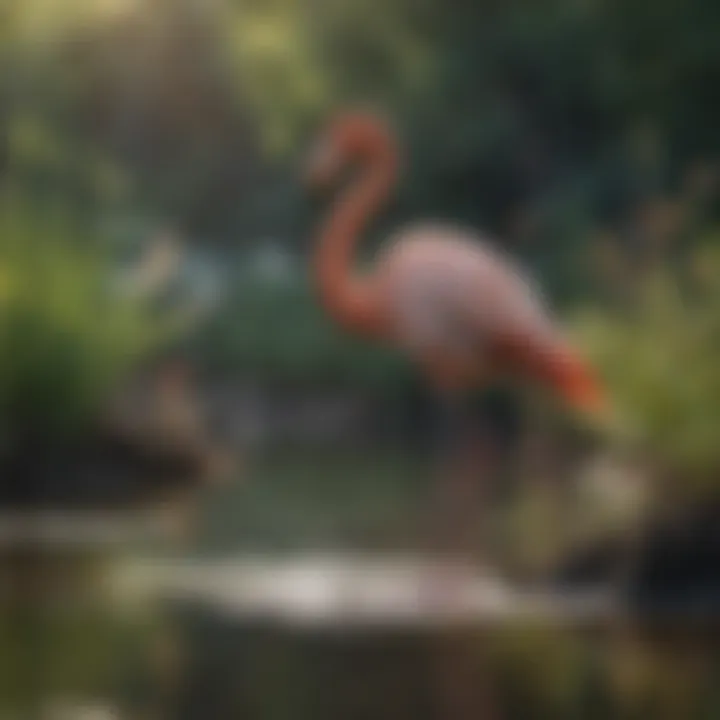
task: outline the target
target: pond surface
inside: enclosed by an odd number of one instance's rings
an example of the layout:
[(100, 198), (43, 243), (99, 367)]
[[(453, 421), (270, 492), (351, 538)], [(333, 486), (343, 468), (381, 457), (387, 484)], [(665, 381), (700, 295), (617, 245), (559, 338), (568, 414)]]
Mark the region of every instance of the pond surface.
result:
[[(168, 706), (169, 717), (186, 720), (240, 717), (250, 720), (472, 720), (498, 718), (525, 720), (587, 719), (687, 720), (720, 717), (720, 693), (716, 689), (720, 671), (720, 643), (716, 642), (714, 624), (682, 621), (649, 628), (616, 615), (596, 622), (568, 622), (541, 616), (446, 625), (402, 623), (378, 625), (344, 623), (294, 623), (277, 619), (279, 615), (242, 612), (231, 602), (215, 605), (197, 600), (178, 602), (169, 610), (186, 659), (181, 681)], [(215, 491), (205, 505), (201, 533), (192, 554), (196, 559), (231, 558), (250, 552), (262, 557), (288, 560), (307, 551), (367, 551), (380, 557), (414, 548), (421, 543), (431, 480), (429, 473), (405, 457), (329, 455), (271, 457), (250, 468), (245, 482)], [(296, 599), (303, 595), (298, 583)]]
[[(250, 463), (241, 481), (209, 491), (202, 505), (197, 538), (190, 545), (176, 550), (176, 558), (200, 570), (191, 583), (205, 591), (164, 601), (160, 606), (122, 617), (79, 609), (55, 627), (47, 615), (41, 624), (29, 617), (17, 626), (18, 615), (0, 617), (1, 647), (11, 652), (0, 653), (0, 693), (6, 701), (15, 698), (13, 658), (25, 658), (25, 693), (53, 691), (63, 697), (93, 693), (118, 704), (127, 717), (170, 720), (365, 720), (592, 719), (707, 720), (720, 717), (720, 645), (714, 623), (684, 620), (647, 627), (617, 615), (576, 619), (569, 608), (559, 613), (491, 613), (456, 623), (396, 620), (382, 623), (328, 620), (327, 596), (318, 573), (310, 584), (293, 561), (320, 552), (336, 559), (334, 572), (350, 572), (355, 552), (375, 561), (410, 552), (423, 542), (431, 480), (428, 471), (402, 456), (326, 454), (279, 455)], [(263, 596), (260, 576), (233, 591), (232, 565), (249, 556), (261, 565), (273, 559), (287, 563), (283, 582), (284, 606)], [(398, 601), (389, 573), (384, 584), (357, 574), (344, 592), (345, 607), (369, 602), (377, 587), (385, 602)], [(485, 583), (485, 605), (503, 606), (502, 591)], [(219, 559), (228, 560), (227, 572), (210, 572)], [(248, 593), (255, 599), (252, 612), (238, 600)], [(286, 608), (303, 604), (300, 622)], [(207, 597), (224, 595), (223, 602), (209, 602)]]

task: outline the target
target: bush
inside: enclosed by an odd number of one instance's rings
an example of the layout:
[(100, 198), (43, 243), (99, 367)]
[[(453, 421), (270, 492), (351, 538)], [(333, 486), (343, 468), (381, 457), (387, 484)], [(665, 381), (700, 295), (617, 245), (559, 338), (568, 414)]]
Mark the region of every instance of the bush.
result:
[(612, 393), (620, 405), (634, 416), (641, 425), (652, 455), (672, 473), (702, 483), (720, 481), (720, 447), (717, 442), (720, 425), (720, 366), (717, 353), (720, 336), (720, 246), (712, 240), (693, 249), (684, 263), (671, 265), (671, 259), (659, 263), (635, 279), (631, 301), (614, 310), (585, 309), (576, 316), (577, 330), (583, 344), (605, 376)]
[(0, 206), (0, 410), (4, 431), (14, 437), (55, 437), (82, 430), (113, 389), (139, 362), (172, 338), (177, 329), (175, 321), (154, 311), (147, 299), (123, 297), (112, 290), (110, 260), (92, 236), (52, 209), (36, 207), (25, 198), (7, 195)]

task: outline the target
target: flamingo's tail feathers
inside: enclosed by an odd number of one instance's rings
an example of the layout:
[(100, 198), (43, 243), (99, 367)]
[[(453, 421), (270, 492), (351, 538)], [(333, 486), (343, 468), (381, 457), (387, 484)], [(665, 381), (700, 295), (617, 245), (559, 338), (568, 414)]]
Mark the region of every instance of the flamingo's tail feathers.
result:
[(499, 346), (498, 361), (508, 367), (520, 372), (560, 396), (570, 407), (584, 415), (597, 417), (610, 413), (610, 403), (603, 384), (591, 366), (570, 347), (561, 342), (532, 342), (526, 337), (509, 337)]

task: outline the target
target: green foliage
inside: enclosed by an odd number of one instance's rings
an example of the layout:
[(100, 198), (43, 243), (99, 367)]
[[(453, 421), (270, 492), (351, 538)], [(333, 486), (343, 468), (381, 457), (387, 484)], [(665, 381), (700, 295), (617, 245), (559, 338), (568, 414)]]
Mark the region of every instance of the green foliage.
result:
[(432, 40), (419, 29), (418, 22), (428, 15), (417, 3), (399, 0), (389, 3), (378, 0), (368, 2), (324, 0), (302, 3), (275, 0), (259, 3), (252, 0), (234, 0), (228, 7), (225, 37), (230, 56), (239, 79), (240, 92), (261, 123), (262, 134), (270, 151), (287, 151), (297, 141), (303, 126), (320, 112), (343, 100), (393, 103), (393, 95), (406, 96), (425, 85), (430, 66)]
[[(63, 157), (64, 191), (73, 165), (108, 165), (107, 195), (149, 205), (203, 236), (240, 242), (249, 230), (281, 234), (289, 244), (296, 242), (297, 197), (287, 187), (297, 168), (291, 164), (306, 142), (305, 132), (331, 107), (344, 102), (375, 102), (394, 115), (412, 161), (403, 177), (402, 212), (444, 215), (506, 233), (516, 214), (529, 208), (530, 223), (543, 230), (541, 260), (560, 247), (560, 238), (577, 245), (575, 224), (589, 222), (591, 200), (623, 201), (641, 186), (664, 181), (671, 160), (680, 166), (717, 149), (717, 104), (711, 91), (717, 81), (720, 53), (712, 32), (719, 15), (713, 0), (596, 2), (562, 0), (474, 3), (449, 7), (436, 1), (226, 0), (208, 5), (190, 0), (158, 0), (152, 3), (74, 0), (60, 10), (47, 0), (5, 1), (0, 46), (0, 117), (8, 128), (29, 118), (42, 118), (52, 130), (53, 153)], [(570, 252), (550, 262), (553, 282), (571, 282)], [(51, 166), (47, 174), (56, 190), (59, 184)], [(31, 178), (34, 189), (43, 184), (35, 172)], [(85, 202), (98, 199), (85, 189)]]
[[(211, 4), (174, 0), (141, 3), (124, 0), (72, 0), (61, 8), (48, 0), (6, 1), (0, 9), (0, 174), (19, 182), (35, 198), (55, 197), (87, 216), (111, 206), (115, 216), (129, 209), (166, 217), (194, 242), (209, 239), (252, 244), (260, 234), (305, 251), (306, 226), (295, 164), (311, 129), (332, 106), (346, 102), (377, 102), (394, 117), (408, 157), (391, 223), (425, 214), (467, 222), (526, 245), (549, 293), (564, 300), (583, 295), (587, 289), (577, 269), (597, 204), (610, 216), (664, 183), (668, 176), (717, 151), (718, 106), (710, 89), (717, 85), (720, 48), (713, 35), (719, 5), (711, 0), (598, 2), (559, 0), (456, 4), (411, 0), (226, 0)], [(314, 308), (308, 288), (270, 289), (248, 285), (203, 337), (220, 364), (302, 375), (336, 372), (357, 380), (390, 365), (379, 355), (330, 330)]]
[(405, 362), (397, 355), (372, 347), (337, 329), (319, 308), (309, 283), (305, 278), (293, 279), (285, 284), (268, 283), (258, 278), (248, 277), (240, 281), (220, 312), (200, 333), (196, 340), (204, 361), (217, 370), (244, 374), (281, 382), (338, 382), (370, 387), (391, 385), (402, 379), (405, 369)]
[(636, 278), (632, 306), (612, 311), (588, 308), (577, 315), (578, 335), (603, 373), (615, 398), (623, 410), (629, 412), (638, 421), (656, 457), (685, 478), (718, 480), (720, 469), (720, 447), (717, 442), (720, 425), (720, 366), (717, 361), (720, 335), (720, 251), (716, 240), (693, 251), (685, 273), (664, 264)]
[(109, 262), (97, 245), (90, 243), (66, 217), (51, 208), (36, 207), (23, 198), (6, 196), (0, 210), (0, 406), (3, 418), (13, 432), (54, 433), (77, 428), (89, 419), (107, 395), (139, 362), (172, 338), (177, 330), (173, 320), (155, 314), (144, 298), (121, 298), (110, 286)]

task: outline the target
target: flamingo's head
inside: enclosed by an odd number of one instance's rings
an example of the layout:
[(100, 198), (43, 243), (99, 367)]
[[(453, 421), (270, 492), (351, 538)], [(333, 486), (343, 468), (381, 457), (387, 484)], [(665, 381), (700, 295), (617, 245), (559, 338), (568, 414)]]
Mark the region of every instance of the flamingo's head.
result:
[(310, 153), (305, 170), (305, 181), (312, 189), (323, 190), (334, 182), (349, 163), (358, 160), (363, 160), (379, 152), (387, 150), (391, 145), (391, 134), (388, 126), (381, 116), (367, 111), (345, 111), (332, 118), (321, 133)]

